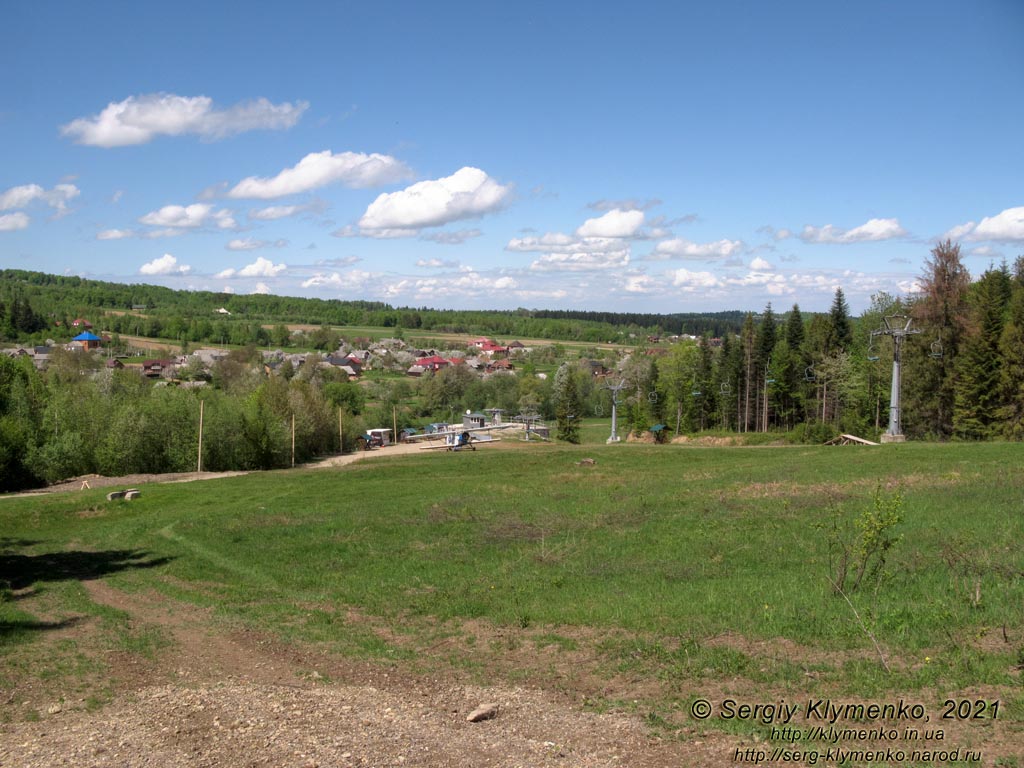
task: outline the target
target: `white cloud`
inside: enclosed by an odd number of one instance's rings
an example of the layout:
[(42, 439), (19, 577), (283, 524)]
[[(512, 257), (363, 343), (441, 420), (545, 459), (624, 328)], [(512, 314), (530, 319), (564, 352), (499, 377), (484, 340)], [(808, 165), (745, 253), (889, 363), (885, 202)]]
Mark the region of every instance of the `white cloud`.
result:
[(139, 273), (145, 275), (185, 275), (191, 272), (191, 266), (178, 264), (176, 257), (170, 254), (164, 254), (163, 256), (142, 265), (139, 270)]
[(442, 269), (454, 269), (460, 266), (458, 261), (442, 260), (433, 258), (431, 259), (420, 259), (415, 262), (415, 266), (423, 268)]
[(973, 232), (977, 225), (975, 221), (971, 221), (966, 223), (955, 226), (942, 235), (940, 240), (947, 240), (958, 241), (963, 239)]
[[(141, 223), (148, 226), (167, 228), (171, 230), (194, 229), (211, 223), (222, 229), (234, 229), (237, 225), (231, 211), (227, 209), (215, 211), (210, 204), (202, 203), (197, 203), (187, 206), (169, 205), (146, 214), (137, 220)], [(150, 232), (148, 236), (161, 236), (169, 234), (178, 234), (178, 232), (164, 232), (159, 234)]]
[(804, 241), (810, 243), (845, 244), (865, 242), (874, 242), (900, 238), (907, 234), (896, 218), (884, 219), (875, 218), (859, 226), (849, 230), (837, 228), (830, 224), (823, 227), (805, 226), (799, 237)]
[(141, 236), (147, 239), (157, 239), (169, 237), (176, 237), (184, 235), (187, 230), (185, 229), (169, 228), (163, 228), (142, 233)]
[(1024, 241), (1024, 207), (1017, 207), (1004, 210), (995, 216), (983, 218), (971, 234), (970, 239), (975, 240), (1008, 241)]
[(319, 273), (301, 283), (301, 288), (322, 287), (328, 287), (341, 288), (348, 284), (346, 281), (339, 273), (335, 272), (328, 275)]
[(113, 240), (129, 238), (133, 237), (135, 233), (131, 230), (109, 229), (97, 233), (96, 238), (98, 240)]
[(306, 206), (291, 205), (287, 206), (272, 206), (261, 209), (256, 209), (248, 211), (248, 216), (250, 219), (266, 221), (277, 220), (295, 215), (306, 210)]
[(234, 239), (228, 242), (225, 247), (229, 250), (238, 251), (243, 251), (257, 249), (264, 247), (269, 244), (265, 241), (257, 240), (253, 238), (245, 238), (243, 239)]
[(27, 228), (30, 222), (30, 217), (26, 214), (22, 212), (17, 212), (10, 214), (6, 214), (0, 215), (0, 231), (13, 231)]
[(446, 278), (427, 278), (405, 279), (383, 286), (382, 293), (385, 298), (392, 298), (402, 296), (410, 296), (417, 300), (428, 300), (432, 298), (470, 298), (486, 295), (502, 294), (515, 291), (519, 286), (518, 282), (512, 277), (506, 275), (491, 277), (469, 270), (458, 277)]
[(209, 204), (196, 203), (188, 206), (172, 205), (165, 206), (156, 211), (150, 212), (139, 218), (140, 223), (150, 226), (185, 228), (200, 227), (209, 216), (212, 208)]
[(47, 190), (37, 184), (30, 184), (13, 187), (0, 194), (0, 211), (26, 208), (33, 202), (37, 200), (41, 201), (52, 208), (61, 215), (67, 212), (67, 203), (80, 195), (80, 191), (75, 185), (63, 183), (55, 185), (53, 189)]
[(707, 271), (693, 272), (684, 268), (679, 268), (670, 273), (673, 286), (680, 288), (686, 291), (695, 291), (699, 289), (718, 288), (722, 287), (722, 282), (712, 273)]
[(229, 250), (236, 251), (246, 251), (269, 247), (280, 248), (284, 247), (288, 245), (288, 241), (284, 239), (279, 239), (274, 241), (260, 240), (253, 238), (243, 238), (230, 240), (225, 247)]
[(216, 279), (222, 279), (254, 277), (276, 277), (287, 270), (287, 265), (282, 263), (274, 265), (270, 260), (263, 257), (258, 257), (256, 261), (238, 270), (231, 268), (225, 270), (215, 275)]
[(352, 188), (365, 188), (398, 182), (411, 176), (411, 171), (404, 163), (388, 155), (346, 152), (337, 154), (326, 151), (308, 154), (293, 167), (285, 169), (272, 178), (248, 177), (239, 182), (227, 193), (230, 198), (270, 199), (305, 192), (334, 183), (340, 183)]
[(506, 250), (520, 252), (539, 252), (558, 251), (570, 248), (579, 241), (570, 236), (562, 233), (548, 233), (540, 237), (513, 238), (506, 246)]
[(293, 127), (308, 107), (307, 102), (273, 104), (264, 98), (240, 103), (226, 109), (216, 109), (211, 98), (205, 96), (189, 97), (161, 93), (130, 97), (121, 102), (111, 103), (98, 115), (76, 119), (61, 128), (62, 135), (70, 137), (80, 144), (109, 148), (147, 143), (157, 136), (193, 134), (212, 140), (247, 131), (260, 129), (279, 130)]
[(615, 251), (600, 252), (551, 253), (543, 255), (529, 266), (532, 271), (568, 271), (572, 272), (589, 271), (600, 271), (614, 269), (622, 269), (628, 266), (630, 261), (630, 253), (628, 248), (621, 248)]
[(254, 294), (266, 295), (271, 293), (269, 286), (265, 283), (261, 282), (257, 282), (252, 292)]
[(773, 270), (774, 266), (766, 260), (760, 257), (755, 257), (749, 265), (752, 270), (761, 272)]
[(742, 251), (745, 247), (744, 241), (723, 239), (715, 242), (699, 244), (682, 238), (676, 238), (658, 243), (650, 258), (656, 260), (671, 258), (694, 259), (708, 259), (727, 258)]
[(481, 170), (473, 167), (464, 167), (452, 175), (444, 178), (419, 182), (397, 192), (381, 194), (367, 209), (359, 222), (360, 231), (417, 230), (427, 227), (439, 226), (455, 221), (479, 217), (499, 209), (509, 197), (511, 186), (500, 185)]
[(482, 234), (481, 230), (475, 228), (453, 231), (445, 231), (433, 233), (425, 233), (420, 236), (421, 240), (436, 242), (440, 244), (453, 245), (463, 244), (470, 239), (480, 237)]
[(331, 267), (348, 266), (363, 261), (361, 257), (353, 255), (350, 256), (330, 259), (325, 259), (317, 260), (316, 266), (326, 266)]
[(626, 277), (625, 290), (627, 293), (640, 294), (652, 294), (664, 292), (665, 286), (665, 281), (645, 274), (637, 274)]
[(577, 236), (583, 238), (593, 237), (608, 238), (629, 238), (636, 234), (644, 222), (644, 213), (639, 210), (629, 210), (613, 209), (599, 217), (586, 220), (576, 231)]

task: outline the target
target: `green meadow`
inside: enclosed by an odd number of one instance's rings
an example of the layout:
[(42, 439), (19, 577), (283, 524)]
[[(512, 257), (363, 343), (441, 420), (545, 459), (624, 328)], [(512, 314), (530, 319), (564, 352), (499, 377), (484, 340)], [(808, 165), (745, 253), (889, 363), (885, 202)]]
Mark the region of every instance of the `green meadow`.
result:
[[(102, 704), (104, 655), (111, 648), (149, 658), (173, 651), (173, 642), (154, 629), (91, 601), (81, 582), (99, 577), (118, 590), (206, 607), (218, 628), (252, 628), (284, 642), (418, 672), (452, 672), (485, 682), (498, 678), (580, 689), (594, 707), (621, 706), (620, 698), (651, 712), (651, 723), (684, 724), (686, 703), (710, 687), (768, 697), (914, 695), (936, 707), (947, 698), (978, 690), (1002, 700), (1000, 717), (1018, 725), (1024, 720), (1021, 668), (1024, 663), (1024, 449), (1014, 444), (909, 444), (878, 447), (719, 447), (535, 444), (375, 458), (341, 467), (268, 472), (201, 482), (145, 485), (135, 501), (105, 501), (106, 489), (0, 499), (0, 696), (25, 684), (69, 686)], [(96, 628), (85, 638), (67, 629), (76, 622)]]

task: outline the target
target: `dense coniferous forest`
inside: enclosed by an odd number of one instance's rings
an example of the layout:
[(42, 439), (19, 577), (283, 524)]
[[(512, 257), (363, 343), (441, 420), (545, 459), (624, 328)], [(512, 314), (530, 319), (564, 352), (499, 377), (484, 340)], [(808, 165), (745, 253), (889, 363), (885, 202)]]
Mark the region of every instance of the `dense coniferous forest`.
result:
[[(902, 428), (908, 439), (975, 440), (1024, 438), (1024, 258), (988, 268), (974, 280), (962, 263), (959, 245), (947, 241), (934, 248), (922, 267), (919, 293), (907, 301), (879, 293), (860, 316), (852, 317), (842, 289), (836, 290), (828, 313), (803, 314), (797, 303), (783, 311), (768, 304), (761, 312), (669, 315), (527, 310), (493, 312), (391, 307), (383, 303), (178, 291), (147, 285), (124, 285), (13, 270), (0, 271), (0, 276), (0, 407), (0, 491), (27, 488), (91, 473), (111, 475), (196, 469), (200, 407), (205, 409), (203, 469), (265, 469), (289, 465), (294, 418), (296, 461), (354, 447), (356, 437), (369, 425), (407, 426), (448, 419), (466, 409), (501, 408), (508, 413), (534, 413), (557, 422), (559, 439), (577, 441), (581, 416), (609, 414), (609, 382), (622, 383), (620, 409), (623, 431), (642, 436), (660, 424), (659, 436), (708, 432), (768, 436), (789, 441), (822, 442), (844, 432), (875, 440), (889, 424), (893, 336), (882, 333), (887, 319), (913, 327), (902, 347)], [(381, 336), (422, 336), (444, 332), (553, 340), (516, 357), (514, 373), (483, 376), (460, 364), (414, 379), (404, 375), (412, 355), (398, 348), (374, 359), (356, 382), (313, 355), (308, 364), (270, 367), (259, 346), (335, 352), (342, 340), (354, 344), (375, 326)], [(208, 369), (189, 361), (171, 382), (145, 379), (137, 367), (108, 367), (102, 357), (63, 349), (82, 317), (110, 336), (105, 352), (111, 356), (120, 334), (160, 339), (183, 350), (209, 342), (233, 349)], [(42, 344), (55, 340), (44, 371), (15, 348)], [(595, 344), (568, 354), (558, 340)], [(665, 338), (690, 333), (696, 340)], [(288, 325), (307, 326), (298, 336)], [(173, 386), (200, 380), (203, 386)]]

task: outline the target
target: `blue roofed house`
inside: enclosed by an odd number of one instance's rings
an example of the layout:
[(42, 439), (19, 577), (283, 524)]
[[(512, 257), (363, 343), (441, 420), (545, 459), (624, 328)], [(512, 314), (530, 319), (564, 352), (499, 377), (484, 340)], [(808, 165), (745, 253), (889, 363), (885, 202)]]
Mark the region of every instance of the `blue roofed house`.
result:
[(101, 340), (100, 337), (89, 331), (85, 331), (74, 337), (72, 341), (80, 343), (84, 349), (89, 350), (99, 348)]

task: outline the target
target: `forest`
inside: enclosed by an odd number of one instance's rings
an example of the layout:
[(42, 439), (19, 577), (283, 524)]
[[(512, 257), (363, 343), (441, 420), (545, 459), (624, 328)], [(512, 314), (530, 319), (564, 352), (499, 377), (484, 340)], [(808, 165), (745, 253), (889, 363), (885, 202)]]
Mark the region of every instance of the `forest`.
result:
[[(902, 427), (909, 440), (1020, 440), (1024, 435), (1024, 258), (990, 267), (974, 281), (964, 265), (957, 243), (937, 244), (924, 263), (917, 294), (906, 300), (879, 293), (860, 317), (852, 317), (842, 290), (837, 288), (829, 313), (801, 313), (798, 303), (779, 313), (769, 303), (761, 313), (661, 316), (527, 311), (486, 313), (392, 308), (382, 304), (172, 291), (154, 286), (129, 286), (6, 270), (0, 276), (0, 335), (6, 347), (70, 339), (75, 317), (101, 317), (108, 331), (189, 343), (232, 344), (232, 351), (208, 371), (186, 368), (184, 377), (203, 380), (198, 388), (146, 380), (135, 368), (111, 369), (99, 357), (54, 347), (48, 368), (39, 371), (29, 358), (0, 354), (0, 491), (31, 488), (77, 476), (186, 471), (196, 469), (200, 411), (204, 413), (203, 470), (269, 469), (355, 447), (355, 438), (369, 426), (413, 426), (451, 418), (465, 409), (502, 408), (509, 414), (533, 413), (557, 423), (557, 438), (577, 442), (583, 418), (609, 416), (615, 386), (622, 434), (643, 435), (658, 424), (662, 435), (737, 434), (795, 442), (821, 443), (841, 432), (876, 439), (888, 426), (893, 353), (893, 338), (881, 332), (887, 317), (911, 324), (902, 352)], [(459, 364), (414, 380), (404, 375), (404, 365), (386, 356), (376, 361), (356, 383), (321, 365), (284, 366), (268, 374), (259, 348), (275, 343), (306, 344), (313, 355), (349, 346), (347, 323), (363, 334), (374, 324), (390, 336), (457, 329), (464, 333), (545, 337), (541, 330), (568, 340), (630, 338), (632, 346), (573, 349), (556, 343), (535, 346), (516, 360), (514, 372), (483, 377)], [(700, 331), (697, 339), (667, 343), (657, 335), (679, 328)], [(285, 325), (299, 322), (323, 329), (296, 336)], [(222, 306), (233, 314), (223, 319), (214, 312)]]

